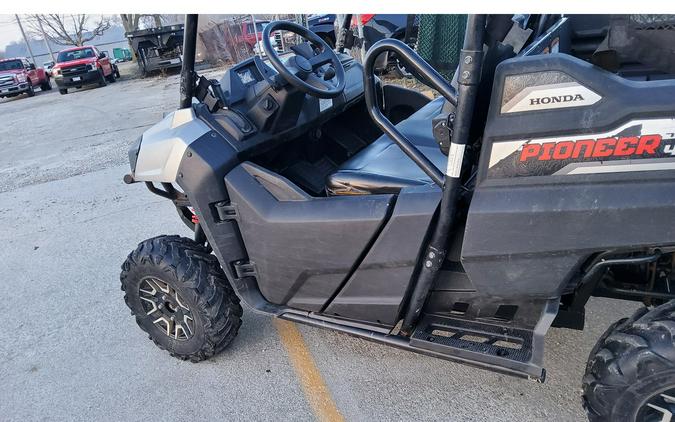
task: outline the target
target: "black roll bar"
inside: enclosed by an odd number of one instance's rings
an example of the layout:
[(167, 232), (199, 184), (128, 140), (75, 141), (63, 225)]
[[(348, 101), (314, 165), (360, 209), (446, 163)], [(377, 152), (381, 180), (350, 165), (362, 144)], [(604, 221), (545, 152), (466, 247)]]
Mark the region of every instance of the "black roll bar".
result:
[[(460, 56), (460, 64), (458, 72), (458, 92), (453, 103), (457, 105), (455, 118), (452, 125), (453, 130), (443, 191), (436, 224), (433, 228), (429, 242), (421, 258), (421, 265), (411, 294), (407, 302), (400, 331), (404, 335), (410, 335), (415, 327), (447, 254), (450, 235), (456, 225), (456, 212), (461, 184), (461, 173), (465, 146), (469, 139), (469, 133), (481, 74), (486, 20), (486, 15), (469, 15), (463, 45)], [(439, 90), (446, 97), (446, 93)]]
[(381, 112), (377, 99), (377, 89), (374, 68), (377, 57), (384, 52), (395, 52), (398, 58), (404, 62), (408, 68), (413, 70), (413, 74), (417, 75), (425, 83), (439, 92), (453, 105), (457, 107), (457, 92), (446, 80), (408, 46), (401, 41), (393, 39), (384, 39), (375, 43), (369, 50), (364, 63), (364, 91), (366, 103), (370, 116), (375, 122), (403, 151), (409, 157), (440, 187), (443, 188), (445, 181), (444, 173), (440, 170), (409, 141)]
[(196, 47), (198, 20), (198, 14), (186, 14), (185, 18), (182, 62), (180, 86), (180, 99), (179, 108), (188, 108), (192, 106), (192, 99), (195, 93), (196, 79), (194, 70), (196, 51)]

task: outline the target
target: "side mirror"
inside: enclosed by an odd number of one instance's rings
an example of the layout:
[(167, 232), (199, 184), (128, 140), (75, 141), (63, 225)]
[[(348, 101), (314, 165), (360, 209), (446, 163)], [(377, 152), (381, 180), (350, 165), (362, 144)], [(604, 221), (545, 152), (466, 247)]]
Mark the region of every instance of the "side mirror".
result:
[(35, 70), (36, 68), (36, 67), (34, 63), (30, 63), (28, 67), (28, 70)]
[(105, 58), (107, 57), (106, 53), (100, 53), (98, 58), (101, 59)]

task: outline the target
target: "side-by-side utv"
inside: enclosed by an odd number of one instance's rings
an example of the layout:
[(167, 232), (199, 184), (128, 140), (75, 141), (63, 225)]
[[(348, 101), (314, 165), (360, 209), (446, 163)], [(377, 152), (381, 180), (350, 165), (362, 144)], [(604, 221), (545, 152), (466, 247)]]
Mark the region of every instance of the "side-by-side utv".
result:
[[(470, 15), (454, 81), (447, 81), (404, 43), (384, 39), (371, 47), (363, 65), (340, 50), (331, 50), (320, 37), (303, 27), (286, 21), (270, 22), (262, 38), (266, 58), (253, 57), (230, 68), (219, 82), (194, 74), (197, 17), (186, 16), (180, 108), (146, 131), (130, 150), (131, 172), (124, 177), (127, 183), (144, 182), (151, 192), (172, 200), (181, 219), (194, 231), (194, 239), (165, 235), (142, 241), (122, 265), (121, 280), (126, 302), (140, 326), (158, 346), (177, 358), (199, 361), (217, 354), (233, 340), (241, 324), (241, 301), (254, 310), (280, 318), (334, 330), (403, 349), (544, 382), (543, 339), (550, 326), (584, 329), (584, 307), (591, 295), (643, 302), (647, 306), (610, 326), (590, 354), (583, 381), (583, 404), (591, 421), (668, 421), (675, 409), (675, 75), (673, 49), (651, 39), (672, 33), (673, 24), (644, 16)], [(436, 100), (380, 80), (373, 72), (378, 55), (396, 53), (411, 73), (440, 94)], [(306, 40), (284, 55), (271, 46), (270, 34), (284, 29)]]

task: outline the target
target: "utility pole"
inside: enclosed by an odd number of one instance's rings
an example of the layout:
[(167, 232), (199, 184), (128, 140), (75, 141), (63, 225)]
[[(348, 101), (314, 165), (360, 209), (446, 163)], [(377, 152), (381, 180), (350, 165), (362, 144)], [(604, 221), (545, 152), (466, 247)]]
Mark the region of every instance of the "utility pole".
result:
[(25, 32), (22, 25), (18, 14), (15, 14), (16, 20), (17, 22), (28, 50), (30, 54), (32, 61), (33, 64), (35, 64), (35, 59), (29, 41), (26, 36)]
[(45, 43), (50, 55), (52, 61), (56, 61), (55, 60), (54, 54), (49, 43), (49, 41), (44, 31), (42, 23), (40, 17), (37, 17), (37, 19), (40, 31), (43, 37)]

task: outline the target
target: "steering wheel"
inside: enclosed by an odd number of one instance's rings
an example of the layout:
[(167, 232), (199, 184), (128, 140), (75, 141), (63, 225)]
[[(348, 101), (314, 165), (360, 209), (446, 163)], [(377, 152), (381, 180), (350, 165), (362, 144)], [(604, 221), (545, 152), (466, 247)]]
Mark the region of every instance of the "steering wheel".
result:
[[(320, 37), (310, 30), (297, 24), (286, 21), (273, 21), (266, 26), (263, 32), (262, 47), (270, 62), (283, 79), (301, 91), (318, 98), (334, 98), (340, 95), (345, 87), (345, 75), (344, 68), (333, 50)], [(293, 48), (296, 55), (290, 58), (284, 63), (270, 42), (270, 37), (272, 33), (280, 30), (285, 30), (293, 33), (308, 41), (311, 45), (320, 47), (320, 51), (317, 55), (312, 48)], [(329, 79), (335, 80), (336, 84), (332, 84), (317, 74), (317, 70), (328, 63), (332, 64), (336, 74)]]

